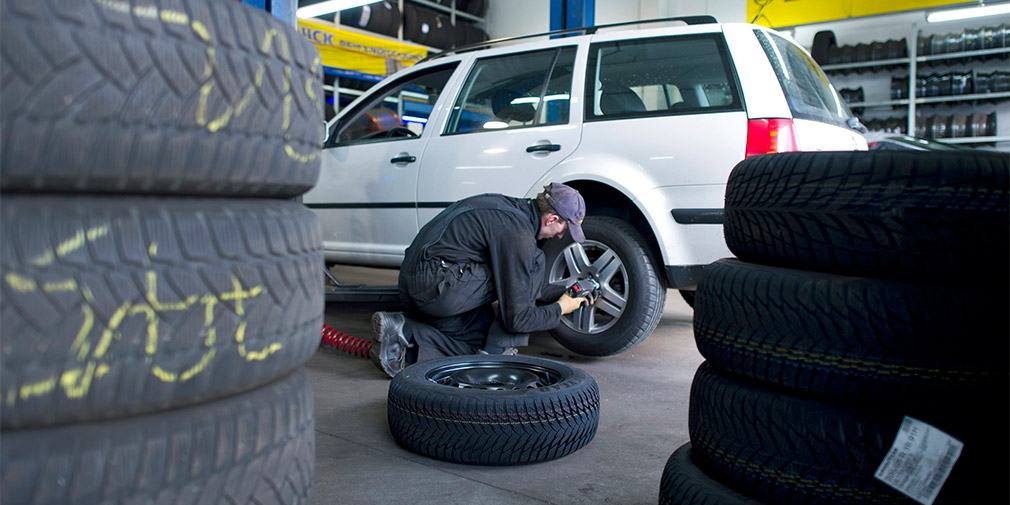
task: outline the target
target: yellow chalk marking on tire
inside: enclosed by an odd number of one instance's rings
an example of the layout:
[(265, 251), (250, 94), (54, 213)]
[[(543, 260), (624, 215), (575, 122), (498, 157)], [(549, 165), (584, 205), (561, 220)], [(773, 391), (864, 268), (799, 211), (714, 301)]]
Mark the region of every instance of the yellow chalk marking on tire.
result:
[(288, 143), (285, 147), (285, 152), (289, 158), (299, 162), (304, 163), (309, 162), (314, 160), (320, 156), (320, 151), (316, 150), (308, 154), (303, 154), (299, 153)]
[(76, 352), (78, 361), (81, 362), (85, 359), (90, 348), (87, 338), (94, 324), (94, 313), (89, 305), (85, 304), (81, 306), (84, 316), (84, 320), (71, 346), (71, 351)]
[(214, 67), (216, 62), (215, 57), (215, 49), (212, 47), (208, 47), (206, 51), (207, 57), (203, 73), (200, 80), (205, 80), (210, 78), (213, 74)]
[(193, 30), (203, 41), (207, 43), (211, 43), (211, 39), (210, 34), (205, 25), (198, 21), (194, 20), (189, 24)]
[(175, 24), (185, 25), (189, 25), (189, 17), (185, 13), (177, 11), (166, 10), (162, 10), (159, 17), (163, 22)]
[(56, 375), (45, 380), (23, 385), (19, 391), (19, 396), (21, 400), (26, 400), (36, 396), (41, 396), (50, 392), (55, 388), (57, 381)]
[(265, 348), (259, 351), (247, 351), (244, 343), (246, 323), (243, 320), (236, 332), (235, 339), (238, 344), (238, 349), (239, 355), (249, 361), (260, 361), (272, 354), (282, 349), (283, 345), (279, 343), (271, 343)]
[(13, 272), (9, 272), (4, 275), (5, 282), (13, 289), (18, 292), (25, 293), (32, 292), (37, 289), (37, 285), (34, 280), (20, 275)]
[(154, 19), (158, 19), (158, 8), (155, 6), (135, 6), (132, 11), (135, 16), (141, 18)]
[(42, 288), (43, 292), (49, 293), (60, 292), (68, 292), (77, 290), (77, 282), (73, 279), (69, 279), (63, 281), (47, 282), (43, 284)]
[(263, 41), (261, 45), (261, 53), (266, 54), (272, 46), (272, 42), (274, 38), (278, 38), (280, 41), (281, 55), (286, 59), (290, 59), (290, 51), (287, 38), (283, 33), (279, 32), (275, 29), (271, 28), (264, 35)]
[(291, 121), (290, 119), (291, 109), (292, 96), (289, 94), (284, 96), (283, 103), (283, 109), (282, 130), (285, 131), (290, 127)]
[(128, 14), (130, 13), (130, 6), (128, 2), (109, 0), (94, 0), (97, 5), (104, 7), (117, 12)]
[(88, 363), (85, 369), (77, 368), (63, 373), (60, 378), (60, 385), (64, 390), (68, 398), (75, 399), (81, 398), (89, 391), (96, 365), (93, 361)]

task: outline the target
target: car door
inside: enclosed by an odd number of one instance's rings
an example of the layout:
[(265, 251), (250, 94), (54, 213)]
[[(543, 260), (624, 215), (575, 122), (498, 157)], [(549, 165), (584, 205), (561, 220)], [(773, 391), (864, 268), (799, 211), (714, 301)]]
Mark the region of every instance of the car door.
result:
[(428, 145), (421, 161), (418, 184), (419, 220), (421, 226), (450, 203), (470, 195), (492, 192), (524, 197), (542, 175), (574, 152), (580, 140), (579, 117), (582, 111), (573, 110), (573, 84), (577, 45), (562, 45), (546, 49), (478, 58), (471, 67), (449, 114), (442, 134)]
[(318, 184), (304, 196), (303, 202), (317, 213), (322, 224), (325, 256), (328, 262), (382, 266), (398, 266), (406, 248), (418, 231), (416, 208), (416, 190), (418, 178), (418, 163), (426, 144), (435, 132), (427, 126), (429, 120), (435, 120), (444, 106), (442, 93), (459, 62), (452, 62), (418, 70), (391, 81), (359, 101), (336, 121), (322, 153), (322, 169)]

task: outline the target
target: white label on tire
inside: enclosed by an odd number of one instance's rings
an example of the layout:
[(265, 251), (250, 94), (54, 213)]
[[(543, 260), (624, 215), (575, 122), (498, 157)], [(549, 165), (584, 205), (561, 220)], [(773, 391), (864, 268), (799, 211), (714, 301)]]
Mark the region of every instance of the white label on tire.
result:
[(963, 448), (963, 443), (944, 432), (919, 420), (906, 416), (891, 448), (875, 474), (876, 478), (924, 505), (932, 504), (950, 473)]

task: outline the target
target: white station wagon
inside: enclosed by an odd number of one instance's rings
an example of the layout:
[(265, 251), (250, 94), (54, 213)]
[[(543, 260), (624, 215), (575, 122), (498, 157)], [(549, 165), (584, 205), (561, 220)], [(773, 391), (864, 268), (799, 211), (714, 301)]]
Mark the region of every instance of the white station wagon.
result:
[(578, 189), (587, 201), (586, 243), (546, 244), (549, 281), (594, 277), (604, 288), (598, 302), (567, 317), (553, 335), (569, 350), (600, 357), (625, 351), (645, 339), (659, 322), (668, 288), (679, 289), (689, 301), (708, 263), (732, 255), (725, 244), (721, 223), (725, 186), (730, 170), (747, 156), (780, 151), (864, 150), (867, 146), (859, 124), (809, 54), (787, 36), (758, 25), (718, 23), (709, 16), (677, 18), (677, 26), (608, 32), (597, 26), (581, 30), (585, 34), (561, 33), (532, 42), (496, 41), (437, 55), (387, 78), (348, 106), (330, 122), (319, 183), (303, 199), (323, 223), (326, 262), (397, 268), (418, 229), (449, 204), (464, 197), (489, 192), (530, 198), (551, 182), (563, 182)]

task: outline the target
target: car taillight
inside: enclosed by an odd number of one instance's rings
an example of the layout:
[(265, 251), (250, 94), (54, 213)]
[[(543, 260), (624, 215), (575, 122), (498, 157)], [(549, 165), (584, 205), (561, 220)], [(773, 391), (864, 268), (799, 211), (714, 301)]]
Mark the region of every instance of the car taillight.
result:
[(794, 126), (792, 119), (778, 118), (769, 119), (754, 119), (748, 120), (747, 142), (745, 157), (762, 154), (794, 151), (798, 150)]

